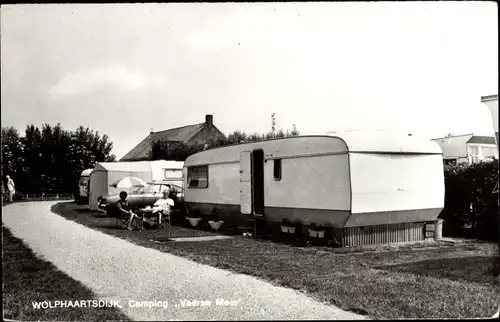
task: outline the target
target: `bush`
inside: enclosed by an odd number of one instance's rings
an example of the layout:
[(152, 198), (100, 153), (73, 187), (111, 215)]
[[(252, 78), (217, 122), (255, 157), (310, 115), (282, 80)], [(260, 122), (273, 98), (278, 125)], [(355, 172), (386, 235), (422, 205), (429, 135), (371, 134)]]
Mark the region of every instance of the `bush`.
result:
[[(492, 161), (482, 162), (473, 164), (445, 165), (445, 207), (439, 217), (445, 220), (443, 229), (443, 233), (448, 236), (465, 237), (487, 240), (499, 240), (499, 234), (498, 207), (499, 197), (498, 193), (493, 194), (494, 189), (498, 181), (498, 176), (499, 164), (497, 159)], [(471, 228), (463, 228), (468, 225)]]

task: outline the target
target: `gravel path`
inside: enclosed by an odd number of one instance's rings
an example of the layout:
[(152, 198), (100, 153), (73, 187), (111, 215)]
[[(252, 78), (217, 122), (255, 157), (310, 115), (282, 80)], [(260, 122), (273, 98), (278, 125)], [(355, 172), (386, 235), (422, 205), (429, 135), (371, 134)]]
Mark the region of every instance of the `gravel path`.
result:
[[(183, 258), (132, 244), (128, 242), (102, 233), (65, 219), (51, 212), (49, 207), (56, 202), (31, 202), (9, 205), (3, 209), (3, 222), (15, 236), (25, 241), (36, 254), (51, 262), (72, 278), (81, 282), (93, 291), (98, 299), (119, 300), (123, 311), (133, 320), (240, 320), (347, 319), (363, 319), (360, 315), (343, 311), (331, 305), (325, 305), (294, 290), (275, 286), (255, 278), (199, 264)], [(132, 307), (135, 301), (168, 301), (168, 309), (157, 306), (146, 308)], [(217, 305), (217, 299), (232, 300), (234, 306)], [(210, 301), (210, 306), (201, 306), (202, 302), (194, 301)], [(186, 300), (198, 306), (184, 306)]]

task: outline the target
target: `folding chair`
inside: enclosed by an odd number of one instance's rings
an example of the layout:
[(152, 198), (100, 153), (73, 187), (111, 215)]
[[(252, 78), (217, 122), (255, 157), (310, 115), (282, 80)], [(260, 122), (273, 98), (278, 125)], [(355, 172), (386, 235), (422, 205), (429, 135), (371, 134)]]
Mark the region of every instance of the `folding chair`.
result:
[[(171, 216), (172, 210), (168, 213), (166, 213), (162, 211), (161, 216), (161, 223), (159, 223), (159, 226), (163, 226), (164, 228), (168, 226), (171, 226)], [(158, 216), (157, 218), (159, 218)]]
[[(129, 224), (130, 216), (130, 215), (122, 213), (122, 212), (117, 209), (116, 212), (115, 217), (115, 221), (117, 226), (123, 228), (127, 228)], [(136, 216), (133, 221), (132, 223), (132, 227), (133, 229), (142, 228), (142, 218), (140, 218), (136, 213)], [(139, 225), (137, 221), (141, 221), (141, 225)]]

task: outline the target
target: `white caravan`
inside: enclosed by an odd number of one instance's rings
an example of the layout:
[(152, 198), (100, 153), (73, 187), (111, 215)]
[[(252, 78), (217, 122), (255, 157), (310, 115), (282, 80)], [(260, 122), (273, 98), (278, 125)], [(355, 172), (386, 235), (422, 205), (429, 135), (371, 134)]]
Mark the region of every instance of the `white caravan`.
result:
[(183, 172), (183, 168), (184, 162), (160, 160), (156, 161), (116, 162), (105, 162), (97, 163), (90, 176), (89, 205), (90, 209), (94, 210), (98, 210), (98, 197), (106, 197), (117, 194), (122, 190), (126, 190), (129, 194), (134, 192), (132, 189), (119, 189), (108, 186), (126, 176), (131, 176), (138, 177), (149, 183), (157, 182), (170, 183), (182, 187), (184, 183)]
[(89, 185), (88, 185), (91, 172), (94, 170), (92, 169), (85, 169), (87, 170), (83, 170), (80, 176), (80, 177), (78, 185), (79, 186), (77, 199), (76, 202), (79, 203), (86, 203), (88, 202), (88, 198), (89, 188), (88, 190)]
[[(332, 136), (301, 136), (228, 146), (199, 152), (187, 158), (184, 165), (185, 189), (185, 200), (189, 213), (196, 213), (202, 216), (212, 215), (215, 211), (233, 225), (247, 218), (258, 218), (270, 222), (279, 222), (283, 219), (300, 222), (305, 225), (313, 223), (339, 228), (385, 225), (386, 229), (415, 229), (415, 225), (397, 225), (403, 223), (420, 223), (435, 220), (444, 206), (444, 178), (442, 152), (438, 144), (429, 140), (410, 136), (358, 132)], [(414, 238), (421, 239), (420, 235)]]

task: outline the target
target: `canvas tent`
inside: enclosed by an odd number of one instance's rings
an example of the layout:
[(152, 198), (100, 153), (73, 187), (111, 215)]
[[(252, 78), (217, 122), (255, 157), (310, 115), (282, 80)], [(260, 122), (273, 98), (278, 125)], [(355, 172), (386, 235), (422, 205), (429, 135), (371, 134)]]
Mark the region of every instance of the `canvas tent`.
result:
[(116, 162), (105, 162), (97, 163), (90, 176), (89, 207), (93, 210), (98, 209), (97, 202), (98, 197), (114, 195), (124, 190), (129, 193), (133, 193), (133, 189), (119, 189), (109, 186), (113, 183), (126, 176), (132, 176), (140, 178), (147, 182), (160, 181), (170, 181), (173, 183), (182, 182), (182, 171), (184, 162), (170, 161), (161, 161)]

